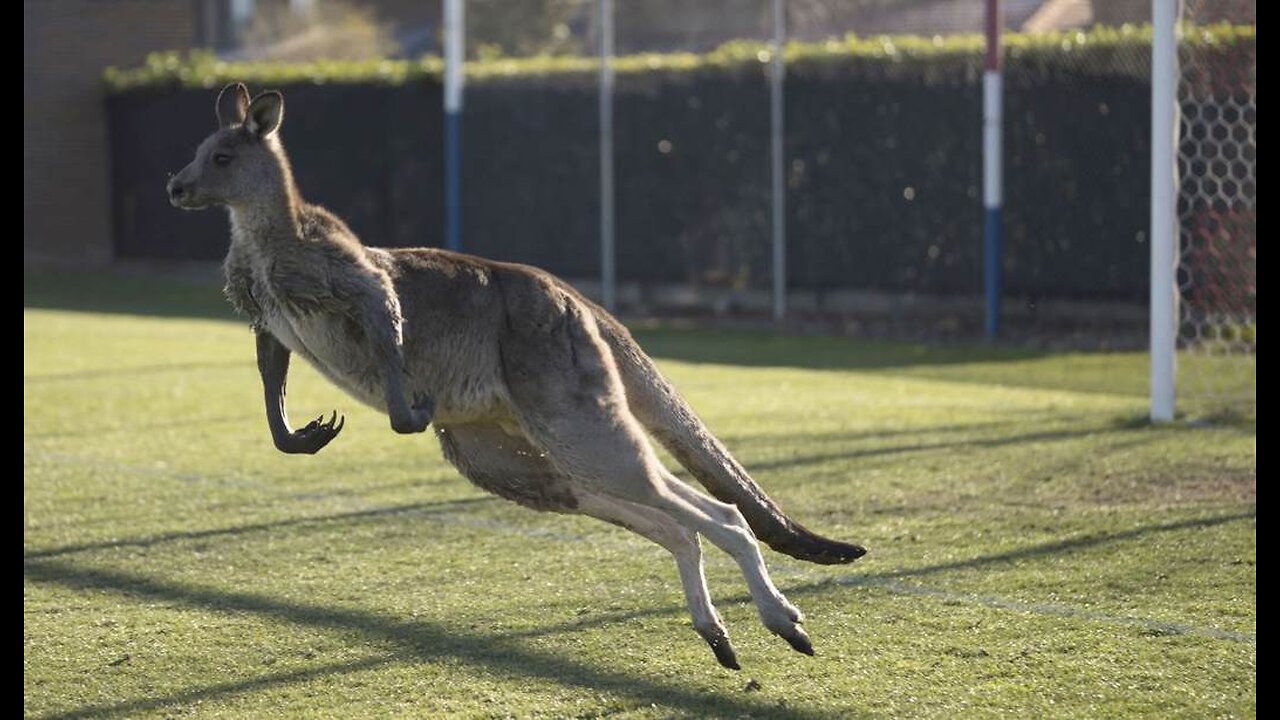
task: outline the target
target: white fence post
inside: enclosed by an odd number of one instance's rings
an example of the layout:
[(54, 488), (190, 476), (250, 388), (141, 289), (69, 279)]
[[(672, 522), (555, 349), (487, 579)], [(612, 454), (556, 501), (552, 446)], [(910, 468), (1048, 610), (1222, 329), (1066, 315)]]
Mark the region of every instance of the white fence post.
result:
[(600, 163), (600, 226), (602, 301), (605, 308), (611, 312), (616, 311), (617, 300), (616, 283), (616, 264), (613, 111), (614, 82), (613, 61), (615, 36), (614, 23), (614, 0), (599, 0), (600, 28), (599, 59), (599, 141)]
[(771, 45), (772, 56), (770, 92), (771, 109), (772, 228), (773, 302), (773, 315), (776, 320), (782, 320), (786, 314), (786, 172), (784, 115), (784, 89), (785, 67), (784, 53), (786, 36), (785, 18), (786, 0), (773, 0), (773, 37)]
[(1151, 396), (1150, 417), (1153, 422), (1167, 422), (1175, 417), (1176, 344), (1178, 315), (1178, 295), (1176, 283), (1179, 231), (1177, 219), (1178, 170), (1177, 166), (1179, 109), (1177, 97), (1178, 75), (1177, 42), (1178, 0), (1153, 0), (1151, 155), (1150, 282), (1150, 324)]

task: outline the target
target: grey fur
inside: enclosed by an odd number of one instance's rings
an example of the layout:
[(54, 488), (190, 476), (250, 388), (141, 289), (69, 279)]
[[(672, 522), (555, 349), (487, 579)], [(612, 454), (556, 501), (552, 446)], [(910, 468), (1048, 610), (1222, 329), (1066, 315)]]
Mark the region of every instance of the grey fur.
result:
[[(388, 413), (397, 432), (419, 432), (432, 420), (446, 458), (479, 487), (534, 509), (587, 514), (621, 525), (667, 548), (675, 558), (695, 625), (722, 664), (736, 669), (737, 661), (724, 626), (709, 599), (702, 571), (699, 533), (738, 561), (765, 626), (802, 652), (813, 653), (798, 612), (771, 583), (755, 535), (779, 551), (814, 562), (848, 562), (864, 554), (862, 548), (818, 537), (785, 516), (706, 428), (620, 323), (558, 278), (538, 269), (434, 249), (381, 249), (365, 247), (337, 216), (300, 200), (278, 133), (284, 109), (280, 93), (264, 93), (251, 101), (241, 85), (224, 88), (216, 107), (221, 127), (198, 147), (194, 161), (169, 182), (171, 202), (188, 210), (223, 204), (231, 211), (232, 243), (224, 264), (227, 300), (255, 327), (269, 428), (277, 447), (286, 452), (316, 453), (342, 431), (337, 413), (292, 431), (285, 412), (284, 389), (290, 354), (299, 354), (352, 397)], [(718, 499), (709, 498), (674, 477), (662, 466), (644, 433), (654, 434)]]
[(247, 115), (250, 102), (250, 98), (246, 86), (241, 83), (235, 83), (226, 86), (219, 94), (215, 104), (215, 111), (219, 128), (229, 128), (243, 123)]

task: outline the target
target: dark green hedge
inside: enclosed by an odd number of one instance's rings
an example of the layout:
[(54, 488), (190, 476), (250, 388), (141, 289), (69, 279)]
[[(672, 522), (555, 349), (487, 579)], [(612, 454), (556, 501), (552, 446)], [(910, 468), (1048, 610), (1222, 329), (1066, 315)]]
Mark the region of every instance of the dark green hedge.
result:
[[(141, 68), (106, 68), (103, 79), (112, 94), (146, 88), (216, 88), (231, 80), (263, 85), (331, 84), (398, 84), (426, 80), (439, 80), (443, 65), (438, 57), (429, 56), (416, 60), (322, 61), (296, 64), (266, 61), (225, 62), (206, 52), (195, 52), (185, 56), (177, 53), (152, 53)], [(892, 36), (860, 37), (855, 35), (815, 43), (791, 42), (784, 47), (789, 74), (831, 73), (919, 79), (929, 84), (980, 68), (984, 41), (980, 35), (962, 34), (943, 37)], [(1087, 65), (1093, 75), (1146, 76), (1132, 61), (1135, 51), (1149, 53), (1151, 33), (1149, 25), (1096, 28), (1086, 31), (1056, 32), (1028, 34), (1006, 33), (1003, 41), (1007, 57), (1024, 69), (1050, 75), (1059, 68)], [(615, 58), (615, 71), (622, 75), (676, 74), (758, 69), (770, 61), (770, 47), (757, 41), (733, 41), (707, 53), (640, 54)], [(554, 77), (561, 83), (574, 76), (591, 80), (598, 66), (594, 57), (543, 56), (470, 61), (465, 65), (469, 81)], [(1183, 42), (1194, 47), (1253, 47), (1256, 27), (1221, 24), (1186, 28)]]
[[(951, 39), (877, 38), (788, 45), (787, 107), (789, 281), (795, 288), (974, 294), (980, 288), (981, 208), (981, 40), (965, 36)], [(438, 245), (441, 222), (438, 61), (298, 65), (224, 64), (205, 57), (155, 56), (145, 68), (109, 72), (118, 251), (123, 257), (218, 257), (225, 251), (225, 219), (178, 213), (163, 203), (163, 171), (180, 168), (211, 123), (212, 89), (232, 79), (285, 88), (289, 112), (284, 134), (305, 195), (342, 213), (371, 245)], [(1149, 30), (1126, 28), (1057, 35), (1013, 36), (1008, 39), (1006, 86), (1007, 283), (1010, 291), (1032, 297), (1141, 299), (1145, 297), (1149, 138)], [(767, 48), (736, 42), (706, 55), (639, 56), (620, 59), (616, 104), (619, 270), (625, 279), (745, 286), (768, 283), (769, 216)], [(472, 62), (464, 123), (464, 235), (468, 251), (535, 264), (572, 277), (598, 273), (598, 165), (594, 63), (581, 57)], [(1192, 31), (1187, 42), (1236, 62), (1257, 62), (1253, 28), (1223, 26)]]

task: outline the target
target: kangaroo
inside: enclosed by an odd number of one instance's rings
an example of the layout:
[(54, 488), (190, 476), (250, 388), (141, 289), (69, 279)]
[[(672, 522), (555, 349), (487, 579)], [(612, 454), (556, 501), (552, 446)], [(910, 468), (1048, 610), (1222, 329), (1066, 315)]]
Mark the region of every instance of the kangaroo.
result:
[[(339, 435), (346, 419), (335, 411), (292, 430), (284, 404), (290, 355), (299, 355), (354, 398), (388, 414), (394, 432), (419, 434), (432, 424), (446, 459), (479, 488), (536, 510), (584, 514), (627, 528), (673, 554), (694, 626), (724, 667), (739, 669), (737, 657), (705, 583), (699, 535), (735, 558), (764, 625), (800, 652), (813, 655), (811, 641), (800, 625), (802, 616), (771, 581), (756, 539), (791, 557), (822, 564), (848, 563), (865, 554), (864, 548), (818, 536), (786, 516), (702, 422), (618, 320), (563, 281), (540, 269), (431, 248), (385, 249), (366, 247), (338, 217), (301, 199), (279, 135), (285, 106), (280, 92), (264, 92), (251, 99), (243, 83), (225, 86), (214, 103), (219, 128), (199, 145), (192, 162), (167, 182), (170, 203), (187, 211), (225, 205), (230, 214), (231, 242), (224, 264), (226, 298), (253, 327), (268, 425), (275, 446), (284, 453), (316, 453)], [(661, 464), (645, 432), (649, 431), (715, 498), (711, 498), (675, 477)]]

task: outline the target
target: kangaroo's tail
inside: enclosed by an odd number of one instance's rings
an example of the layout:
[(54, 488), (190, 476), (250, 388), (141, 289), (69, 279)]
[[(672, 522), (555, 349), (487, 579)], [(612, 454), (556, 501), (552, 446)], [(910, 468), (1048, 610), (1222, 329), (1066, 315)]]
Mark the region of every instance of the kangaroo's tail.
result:
[(798, 559), (821, 564), (849, 563), (867, 553), (863, 547), (819, 536), (786, 516), (702, 422), (631, 337), (626, 328), (603, 312), (597, 312), (601, 333), (617, 361), (632, 412), (672, 455), (718, 499), (736, 506), (759, 539), (775, 550)]

